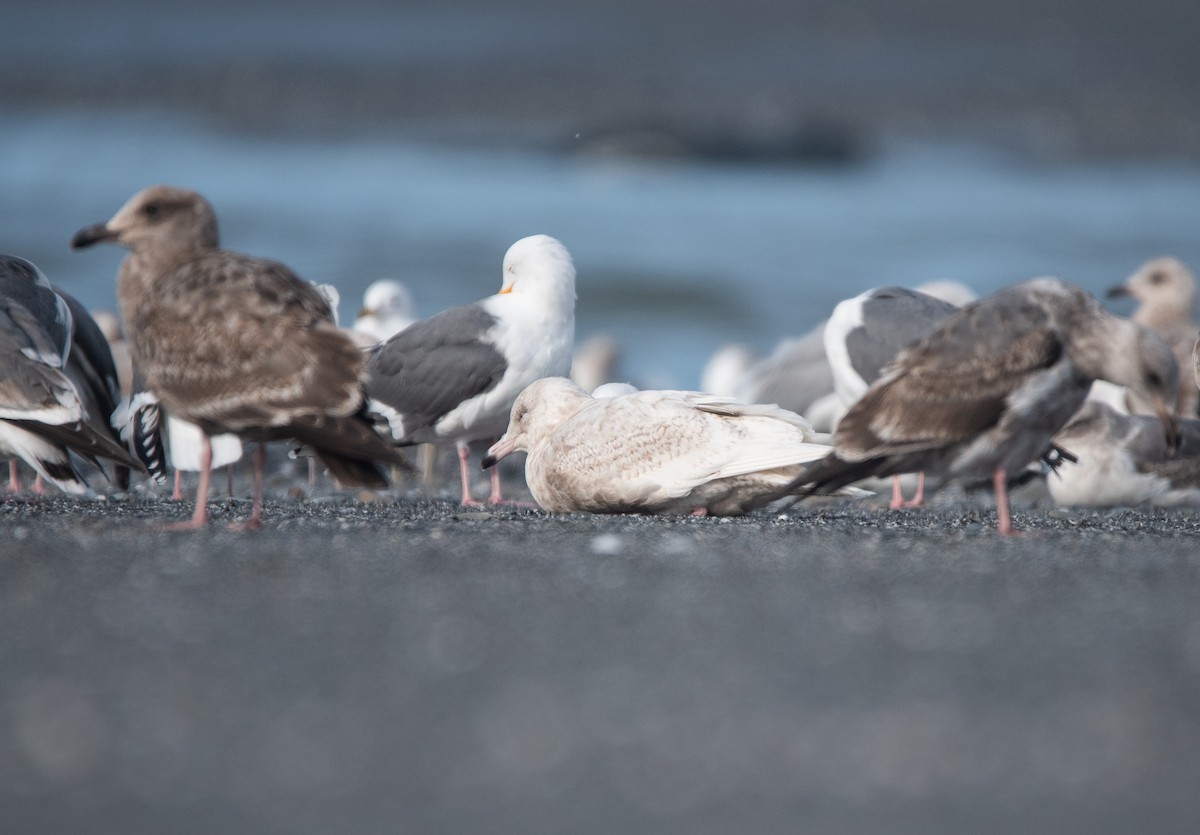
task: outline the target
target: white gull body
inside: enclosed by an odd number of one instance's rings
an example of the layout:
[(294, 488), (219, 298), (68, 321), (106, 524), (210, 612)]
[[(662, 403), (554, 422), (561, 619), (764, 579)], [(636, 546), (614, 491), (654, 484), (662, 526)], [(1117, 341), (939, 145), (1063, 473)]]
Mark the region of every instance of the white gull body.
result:
[(527, 451), (526, 481), (538, 505), (551, 512), (740, 514), (766, 503), (800, 472), (802, 464), (823, 458), (831, 447), (815, 441), (816, 435), (803, 417), (773, 405), (744, 405), (728, 397), (687, 391), (642, 391), (597, 400), (567, 379), (549, 378), (532, 383), (516, 400), (507, 433), (490, 451), (485, 466), (515, 451)]
[(1100, 402), (1086, 402), (1053, 440), (1078, 458), (1076, 463), (1065, 463), (1047, 477), (1047, 486), (1055, 502), (1062, 506), (1133, 506), (1141, 504), (1168, 505), (1200, 505), (1200, 420), (1190, 419), (1179, 420), (1179, 446), (1174, 451), (1167, 448), (1159, 420), (1148, 416), (1123, 414)]

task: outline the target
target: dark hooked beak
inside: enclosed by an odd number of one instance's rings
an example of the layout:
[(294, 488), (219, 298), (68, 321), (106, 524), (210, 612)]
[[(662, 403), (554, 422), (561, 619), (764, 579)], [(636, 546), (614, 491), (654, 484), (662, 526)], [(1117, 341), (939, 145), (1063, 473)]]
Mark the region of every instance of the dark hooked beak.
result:
[(1130, 293), (1129, 289), (1124, 285), (1118, 285), (1111, 288), (1106, 291), (1106, 296), (1111, 299), (1128, 297)]
[(491, 446), (487, 452), (486, 456), (482, 459), (481, 468), (485, 470), (490, 468), (503, 458), (515, 451), (515, 444), (505, 438), (502, 438)]
[(81, 249), (102, 242), (112, 241), (118, 239), (118, 233), (111, 230), (103, 222), (80, 229), (72, 238), (70, 244), (71, 249)]

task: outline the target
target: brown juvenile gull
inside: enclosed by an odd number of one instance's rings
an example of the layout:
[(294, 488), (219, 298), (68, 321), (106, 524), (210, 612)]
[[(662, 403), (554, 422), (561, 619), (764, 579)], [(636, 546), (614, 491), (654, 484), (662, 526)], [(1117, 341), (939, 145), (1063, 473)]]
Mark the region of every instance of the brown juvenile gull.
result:
[(1153, 417), (1123, 414), (1104, 403), (1088, 400), (1055, 437), (1055, 443), (1071, 450), (1078, 459), (1074, 464), (1065, 464), (1047, 478), (1047, 488), (1057, 504), (1064, 506), (1200, 505), (1200, 420), (1186, 418), (1178, 420), (1180, 441), (1176, 450), (1169, 450), (1158, 421)]
[(507, 433), (489, 450), (485, 468), (514, 451), (527, 451), (526, 482), (538, 505), (551, 512), (737, 515), (768, 502), (802, 470), (800, 465), (824, 457), (831, 447), (814, 441), (815, 433), (801, 416), (773, 405), (744, 405), (729, 397), (684, 391), (643, 391), (596, 399), (566, 378), (545, 378), (532, 384), (515, 400)]
[(397, 453), (376, 433), (363, 415), (362, 354), (337, 327), (328, 305), (316, 288), (279, 263), (219, 249), (216, 217), (209, 203), (196, 192), (156, 185), (134, 195), (109, 222), (81, 229), (71, 243), (76, 248), (104, 241), (118, 242), (131, 250), (119, 269), (118, 298), (131, 346), (134, 365), (167, 413), (198, 425), (204, 433), (196, 508), (191, 520), (180, 527), (204, 526), (212, 458), (210, 436), (229, 432), (260, 443), (255, 456), (255, 502), (247, 526), (258, 526), (261, 512), (264, 441), (289, 439), (310, 446), (342, 485), (383, 486), (387, 483), (377, 461), (403, 462)]
[[(1182, 369), (1189, 368), (1198, 325), (1193, 318), (1196, 299), (1196, 277), (1187, 265), (1175, 258), (1164, 257), (1151, 260), (1142, 265), (1122, 284), (1108, 290), (1108, 297), (1132, 297), (1140, 303), (1131, 318), (1157, 333), (1171, 346)], [(1200, 385), (1192, 374), (1183, 373), (1180, 378), (1177, 413), (1185, 417), (1200, 417)]]
[(795, 481), (790, 489), (843, 486), (866, 477), (924, 470), (935, 479), (974, 483), (991, 479), (996, 493), (998, 528), (1003, 536), (1013, 533), (1006, 487), (1009, 477), (1036, 459), (1050, 446), (1051, 439), (1083, 402), (1093, 379), (1101, 378), (1123, 385), (1154, 403), (1171, 447), (1179, 442), (1173, 409), (1180, 371), (1169, 346), (1152, 331), (1104, 311), (1096, 299), (1081, 289), (1054, 278), (1041, 278), (1010, 287), (954, 313), (930, 334), (904, 350), (840, 422), (834, 440), (834, 452)]
[(16, 256), (1, 255), (0, 260), (0, 420), (0, 451), (24, 459), (39, 475), (69, 493), (84, 494), (89, 489), (71, 457), (71, 452), (99, 466), (98, 458), (106, 458), (122, 466), (141, 469), (137, 461), (127, 453), (107, 422), (119, 387), (111, 356), (94, 322), (79, 303), (55, 292), (43, 273), (33, 264)]
[[(503, 259), (503, 283), (498, 293), (473, 304), (453, 308), (409, 326), (370, 353), (367, 387), (371, 410), (386, 419), (393, 439), (400, 445), (454, 441), (458, 447), (463, 505), (478, 505), (470, 496), (468, 457), (470, 441), (498, 438), (504, 431), (515, 398), (527, 385), (545, 376), (565, 376), (571, 367), (574, 336), (575, 269), (567, 249), (555, 238), (537, 234), (514, 242)], [(493, 471), (490, 503), (502, 502), (498, 472)]]

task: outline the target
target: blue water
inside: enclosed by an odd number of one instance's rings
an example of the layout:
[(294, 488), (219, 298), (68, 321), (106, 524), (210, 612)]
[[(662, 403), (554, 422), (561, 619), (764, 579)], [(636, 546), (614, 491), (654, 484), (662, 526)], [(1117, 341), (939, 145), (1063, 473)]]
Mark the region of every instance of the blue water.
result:
[(1169, 253), (1200, 266), (1200, 167), (1189, 163), (1028, 164), (977, 148), (893, 145), (863, 165), (830, 169), (717, 166), (684, 162), (637, 162), (426, 144), (377, 131), (358, 139), (323, 140), (223, 132), (177, 113), (82, 111), (8, 114), (0, 138), (0, 250), (32, 259), (56, 282), (95, 307), (114, 307), (114, 277), (122, 252), (112, 247), (69, 253), (66, 243), (77, 228), (109, 218), (134, 191), (158, 181), (195, 188), (209, 197), (218, 211), (225, 246), (286, 262), (304, 277), (340, 287), (343, 316), (352, 315), (363, 287), (380, 276), (408, 281), (424, 315), (487, 295), (499, 287), (502, 253), (517, 237), (544, 232), (560, 238), (574, 254), (579, 274), (578, 335), (608, 332), (623, 346), (622, 376), (649, 385), (695, 386), (704, 362), (720, 344), (738, 340), (762, 351), (820, 321), (837, 301), (875, 285), (954, 278), (984, 293), (1035, 275), (1055, 274), (1100, 293), (1150, 257)]

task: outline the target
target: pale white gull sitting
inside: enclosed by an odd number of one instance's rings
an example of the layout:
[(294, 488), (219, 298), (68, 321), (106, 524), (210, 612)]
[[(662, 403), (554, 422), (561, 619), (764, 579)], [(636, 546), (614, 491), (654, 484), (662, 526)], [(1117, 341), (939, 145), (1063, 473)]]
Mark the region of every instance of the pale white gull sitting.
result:
[(814, 441), (815, 435), (803, 417), (773, 405), (744, 405), (728, 397), (685, 391), (643, 391), (597, 400), (566, 378), (547, 378), (531, 384), (515, 401), (507, 433), (489, 451), (485, 468), (514, 451), (527, 451), (526, 481), (537, 504), (550, 512), (567, 512), (726, 515), (742, 514), (764, 504), (801, 471), (801, 465), (824, 457), (831, 447)]

